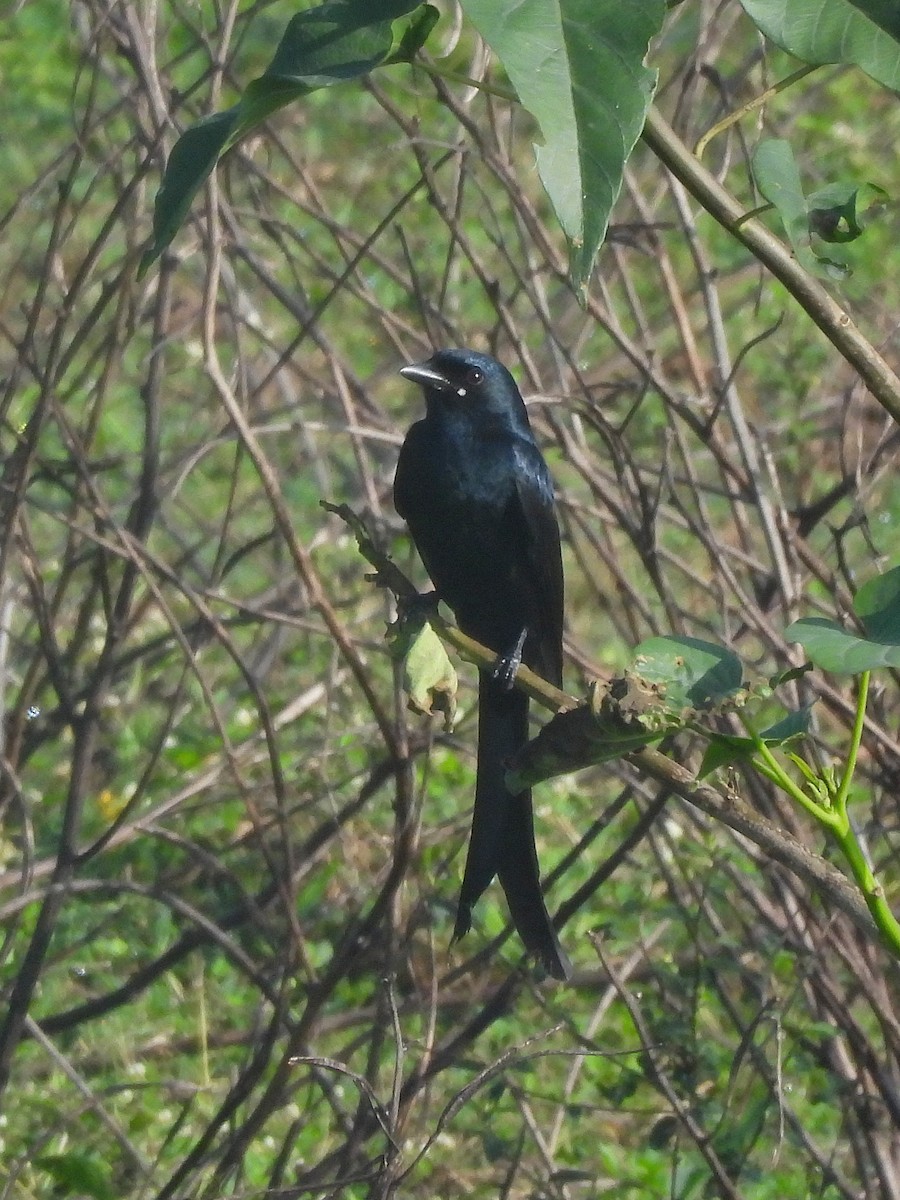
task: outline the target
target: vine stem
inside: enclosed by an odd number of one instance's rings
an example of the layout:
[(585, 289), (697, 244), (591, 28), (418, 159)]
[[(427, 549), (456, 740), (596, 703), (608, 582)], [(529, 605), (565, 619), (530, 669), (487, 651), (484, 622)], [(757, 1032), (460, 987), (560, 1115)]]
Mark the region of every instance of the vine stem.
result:
[(833, 802), (834, 820), (830, 827), (834, 839), (847, 861), (873, 918), (884, 940), (896, 956), (900, 959), (900, 925), (886, 900), (882, 886), (875, 876), (850, 821), (847, 804), (862, 738), (870, 677), (870, 671), (864, 671), (860, 676), (855, 717), (845, 769)]
[(819, 64), (807, 64), (787, 77), (779, 81), (746, 103), (742, 105), (710, 128), (697, 142), (694, 151), (697, 158), (701, 159), (706, 148), (710, 141), (748, 115), (764, 105), (773, 98), (819, 68)]
[(798, 803), (827, 830), (844, 857), (885, 944), (895, 957), (900, 961), (900, 925), (885, 898), (883, 887), (874, 874), (853, 828), (847, 809), (848, 798), (862, 740), (870, 675), (867, 670), (860, 675), (855, 717), (846, 763), (839, 786), (833, 793), (828, 807), (812, 799), (789, 775), (759, 734), (744, 717), (743, 721), (757, 754), (752, 760), (754, 768)]
[(885, 943), (899, 961), (900, 959), (900, 925), (885, 898), (883, 887), (874, 875), (849, 821), (846, 830), (831, 826), (832, 836), (846, 859), (867, 906)]
[(860, 676), (855, 717), (847, 760), (847, 764), (834, 800), (834, 807), (844, 822), (849, 828), (849, 819), (847, 815), (847, 802), (862, 739), (870, 678), (870, 671), (864, 671)]
[[(832, 814), (806, 794), (790, 777), (766, 745), (760, 740), (755, 747), (761, 758), (755, 758), (751, 761), (755, 769), (798, 803), (820, 823), (831, 829), (836, 823)], [(756, 737), (751, 730), (751, 736)]]

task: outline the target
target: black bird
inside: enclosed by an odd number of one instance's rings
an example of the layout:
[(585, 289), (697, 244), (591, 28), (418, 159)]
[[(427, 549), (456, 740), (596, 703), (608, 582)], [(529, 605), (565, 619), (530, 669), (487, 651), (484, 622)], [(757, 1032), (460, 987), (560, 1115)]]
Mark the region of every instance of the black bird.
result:
[(401, 449), (394, 484), (394, 506), (406, 523), (439, 597), (451, 607), (462, 631), (499, 654), (493, 671), (480, 671), (477, 779), (472, 830), (453, 935), (454, 941), (470, 930), (472, 907), (497, 874), (505, 893), (513, 922), (527, 950), (556, 978), (567, 979), (572, 967), (553, 929), (540, 886), (530, 790), (513, 795), (504, 782), (506, 764), (528, 739), (528, 696), (511, 686), (521, 661), (559, 687), (562, 679), (563, 570), (552, 480), (531, 431), (525, 405), (512, 375), (491, 356), (458, 349), (440, 351), (426, 362), (401, 368), (400, 374), (423, 387), (427, 415), (411, 427)]

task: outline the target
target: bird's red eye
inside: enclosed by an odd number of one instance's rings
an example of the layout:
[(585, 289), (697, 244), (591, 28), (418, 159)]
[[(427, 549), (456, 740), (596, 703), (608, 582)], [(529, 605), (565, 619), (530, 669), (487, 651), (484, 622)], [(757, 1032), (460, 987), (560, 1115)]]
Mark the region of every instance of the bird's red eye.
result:
[(466, 377), (466, 383), (470, 386), (478, 386), (484, 379), (483, 373), (478, 367), (473, 367), (468, 370)]

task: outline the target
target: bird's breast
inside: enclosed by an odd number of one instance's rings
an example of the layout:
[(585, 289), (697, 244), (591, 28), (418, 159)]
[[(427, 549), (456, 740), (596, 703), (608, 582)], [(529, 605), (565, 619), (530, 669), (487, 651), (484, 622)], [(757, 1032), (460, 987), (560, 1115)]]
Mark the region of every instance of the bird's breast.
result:
[(466, 506), (496, 505), (502, 503), (515, 487), (515, 459), (509, 438), (493, 437), (483, 433), (479, 436), (471, 435), (439, 438), (437, 453), (432, 456), (435, 487), (449, 502)]

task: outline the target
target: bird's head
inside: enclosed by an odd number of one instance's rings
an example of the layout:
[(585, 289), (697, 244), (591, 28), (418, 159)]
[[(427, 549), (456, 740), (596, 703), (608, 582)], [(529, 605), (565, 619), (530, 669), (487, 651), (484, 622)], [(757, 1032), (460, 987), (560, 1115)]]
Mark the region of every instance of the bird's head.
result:
[(489, 413), (517, 422), (523, 418), (527, 421), (523, 400), (513, 377), (503, 365), (489, 355), (466, 349), (439, 350), (427, 361), (402, 367), (399, 372), (405, 378), (417, 383), (423, 388), (430, 409), (447, 405), (455, 409), (469, 411), (474, 415)]

